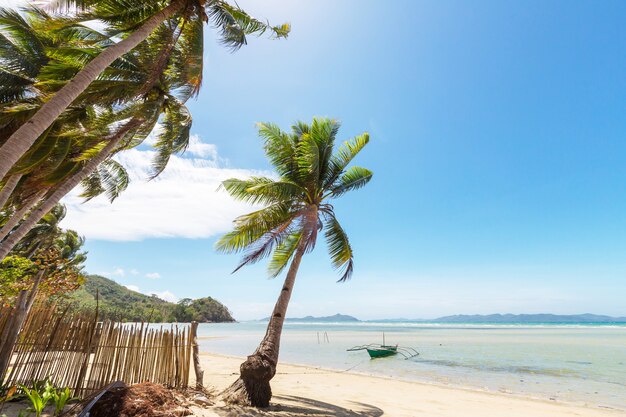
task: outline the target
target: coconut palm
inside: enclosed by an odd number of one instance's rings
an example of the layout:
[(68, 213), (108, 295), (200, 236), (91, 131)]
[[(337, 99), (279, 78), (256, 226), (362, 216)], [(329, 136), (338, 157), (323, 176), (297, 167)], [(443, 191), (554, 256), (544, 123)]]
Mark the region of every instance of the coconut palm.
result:
[[(182, 27), (187, 22), (197, 32), (193, 39), (202, 40), (202, 21), (211, 21), (220, 31), (222, 42), (231, 48), (235, 49), (246, 43), (246, 34), (261, 34), (269, 30), (277, 37), (285, 37), (289, 31), (288, 24), (274, 27), (252, 18), (239, 8), (220, 0), (167, 0), (146, 2), (142, 0), (80, 0), (65, 2), (85, 10), (85, 19), (98, 19), (110, 25), (119, 40), (95, 56), (67, 83), (47, 100), (28, 121), (20, 126), (0, 147), (0, 180), (2, 180), (13, 166), (57, 118), (112, 64), (149, 37), (160, 25), (171, 19), (180, 19)], [(172, 32), (172, 42), (178, 42), (178, 32)]]
[[(153, 178), (165, 168), (171, 154), (185, 149), (188, 143), (191, 117), (183, 103), (198, 90), (202, 70), (201, 65), (189, 65), (199, 60), (193, 58), (202, 52), (201, 43), (189, 37), (196, 32), (177, 28), (176, 23), (163, 25), (141, 45), (129, 54), (125, 55), (123, 68), (110, 68), (105, 77), (90, 87), (86, 95), (100, 98), (109, 90), (120, 91), (120, 85), (127, 96), (114, 95), (110, 99), (122, 102), (136, 97), (141, 100), (117, 111), (102, 112), (91, 120), (83, 121), (78, 129), (65, 129), (62, 133), (65, 140), (75, 137), (80, 139), (74, 148), (86, 148), (84, 155), (74, 157), (60, 165), (51, 175), (42, 177), (40, 168), (32, 176), (43, 180), (49, 188), (45, 197), (17, 229), (13, 231), (0, 245), (0, 259), (7, 255), (14, 245), (64, 196), (81, 182), (85, 188), (84, 197), (91, 198), (103, 192), (113, 201), (128, 183), (123, 167), (110, 158), (117, 152), (140, 144), (152, 130), (162, 115), (161, 128), (156, 136), (157, 157), (154, 162)], [(29, 207), (23, 206), (0, 232), (0, 242), (21, 219)], [(68, 71), (56, 61), (52, 68), (61, 76)], [(167, 42), (169, 33), (177, 30), (180, 42)], [(22, 167), (26, 163), (20, 163), (21, 170), (33, 170), (33, 164)], [(72, 56), (80, 56), (80, 51), (75, 51)], [(14, 168), (11, 173), (22, 173)], [(45, 66), (41, 72), (50, 72)], [(24, 158), (29, 162), (35, 158)], [(36, 188), (28, 184), (29, 189)]]
[(310, 125), (300, 122), (293, 125), (291, 133), (282, 132), (275, 124), (259, 124), (259, 134), (264, 140), (264, 151), (280, 178), (253, 177), (245, 180), (231, 179), (224, 181), (222, 185), (230, 195), (239, 200), (266, 206), (260, 210), (238, 217), (234, 223), (234, 230), (220, 238), (216, 245), (216, 250), (228, 253), (243, 252), (242, 260), (235, 270), (270, 256), (269, 275), (276, 277), (290, 264), (284, 283), (270, 319), (265, 336), (256, 350), (240, 367), (240, 378), (224, 392), (225, 398), (231, 402), (262, 407), (268, 406), (271, 398), (270, 380), (275, 376), (282, 328), (299, 265), (304, 254), (313, 250), (319, 231), (324, 231), (333, 267), (341, 271), (341, 282), (348, 280), (353, 272), (353, 254), (347, 235), (335, 216), (331, 200), (348, 192), (362, 187), (370, 181), (373, 172), (357, 166), (348, 167), (349, 163), (369, 141), (369, 135), (365, 133), (343, 144), (333, 153), (335, 138), (339, 128), (338, 121), (316, 117)]
[[(111, 43), (108, 37), (92, 29), (66, 19), (57, 19), (37, 7), (31, 6), (19, 13), (13, 10), (0, 8), (0, 22), (3, 32), (0, 36), (0, 144), (4, 141), (39, 108), (49, 94), (59, 87), (51, 82), (46, 73), (55, 68), (57, 72), (69, 72), (82, 61), (74, 51), (84, 49), (93, 52)], [(24, 205), (25, 198), (39, 190), (46, 189), (63, 178), (71, 171), (76, 169), (76, 164), (70, 162), (84, 149), (93, 148), (105, 135), (101, 131), (92, 133), (94, 115), (103, 113), (108, 104), (102, 97), (80, 106), (74, 106), (53, 124), (12, 168), (0, 192), (0, 209), (12, 200), (12, 205), (27, 209)], [(115, 121), (110, 119), (100, 122), (101, 127)]]

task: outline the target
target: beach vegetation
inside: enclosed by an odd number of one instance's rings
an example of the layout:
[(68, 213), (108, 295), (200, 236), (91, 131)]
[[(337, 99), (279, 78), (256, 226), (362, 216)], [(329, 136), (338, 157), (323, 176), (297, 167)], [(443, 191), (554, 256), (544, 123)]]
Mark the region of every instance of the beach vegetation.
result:
[[(220, 41), (233, 51), (247, 43), (247, 36), (271, 32), (273, 37), (287, 37), (290, 25), (273, 26), (253, 18), (237, 6), (221, 1), (178, 0), (152, 2), (82, 1), (59, 2), (63, 15), (33, 6), (25, 8), (20, 12), (0, 8), (0, 25), (4, 29), (0, 41), (0, 206), (10, 216), (0, 232), (0, 259), (4, 258), (24, 235), (70, 191), (80, 184), (84, 187), (83, 196), (88, 199), (104, 193), (112, 201), (127, 187), (129, 179), (123, 166), (111, 158), (115, 153), (138, 146), (154, 130), (156, 154), (152, 178), (162, 172), (173, 153), (184, 151), (188, 144), (192, 118), (184, 102), (198, 94), (202, 82), (203, 38), (204, 23), (210, 22), (217, 28)], [(84, 25), (83, 21), (99, 21), (103, 27), (100, 31)]]
[(77, 290), (66, 297), (74, 305), (73, 309), (93, 311), (98, 307), (98, 317), (102, 320), (111, 320), (125, 322), (187, 322), (196, 321), (200, 323), (215, 322), (233, 322), (234, 320), (228, 308), (218, 301), (210, 297), (200, 298), (195, 300), (185, 299), (181, 300), (177, 303), (168, 302), (157, 297), (143, 294), (129, 289), (107, 278), (97, 275), (86, 275), (84, 284)]
[(344, 143), (335, 150), (335, 141), (340, 125), (338, 121), (327, 118), (314, 118), (311, 124), (296, 122), (288, 133), (271, 123), (260, 123), (257, 128), (263, 141), (265, 154), (276, 171), (277, 177), (254, 177), (246, 179), (229, 179), (222, 183), (223, 188), (235, 199), (263, 206), (261, 209), (238, 217), (234, 222), (234, 229), (220, 238), (216, 245), (218, 251), (226, 253), (242, 253), (243, 257), (234, 271), (269, 257), (268, 273), (273, 278), (288, 270), (277, 301), (269, 320), (266, 334), (257, 349), (241, 365), (239, 379), (225, 391), (224, 396), (228, 402), (267, 408), (271, 397), (270, 380), (274, 377), (278, 360), (281, 334), (297, 273), (303, 256), (314, 249), (319, 233), (323, 234), (327, 244), (332, 264), (340, 273), (339, 283), (347, 281), (353, 273), (353, 252), (347, 234), (338, 221), (331, 201), (365, 185), (372, 179), (372, 172), (365, 168), (349, 165), (369, 141), (369, 133), (364, 133)]
[(23, 385), (21, 387), (27, 398), (30, 400), (32, 411), (34, 411), (36, 417), (40, 417), (42, 414), (44, 409), (48, 403), (53, 397), (54, 387), (47, 381), (41, 386), (37, 386), (37, 383), (33, 388), (29, 388)]
[(62, 413), (65, 407), (68, 402), (74, 399), (71, 395), (71, 392), (68, 386), (64, 388), (59, 388), (52, 390), (52, 399), (55, 407), (54, 416), (60, 416)]
[[(73, 62), (80, 64), (70, 78), (71, 82), (61, 83), (54, 70), (48, 81), (56, 84), (57, 90), (52, 93), (32, 111), (27, 120), (8, 136), (0, 148), (0, 180), (4, 178), (14, 166), (46, 131), (111, 65), (124, 63), (123, 57), (151, 36), (161, 36), (161, 44), (167, 48), (176, 46), (185, 51), (196, 51), (196, 56), (188, 56), (186, 68), (196, 72), (195, 86), (188, 93), (196, 94), (201, 82), (203, 26), (206, 21), (212, 23), (218, 30), (221, 42), (231, 49), (236, 49), (245, 44), (247, 35), (259, 35), (269, 30), (275, 37), (286, 37), (289, 32), (289, 24), (273, 26), (253, 18), (237, 6), (218, 0), (179, 0), (146, 2), (135, 0), (120, 2), (116, 0), (68, 0), (56, 3), (61, 11), (76, 10), (76, 17), (55, 19), (57, 26), (73, 26), (78, 21), (99, 21), (106, 25), (104, 32), (108, 40), (103, 50), (91, 50), (89, 43), (80, 51), (73, 50)], [(168, 51), (159, 57), (164, 60), (171, 59)], [(88, 59), (78, 60), (76, 56)]]

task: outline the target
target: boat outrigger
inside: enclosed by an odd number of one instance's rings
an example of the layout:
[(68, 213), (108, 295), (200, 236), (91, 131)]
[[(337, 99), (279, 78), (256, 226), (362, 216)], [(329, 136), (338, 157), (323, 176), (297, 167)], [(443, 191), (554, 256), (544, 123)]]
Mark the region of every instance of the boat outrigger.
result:
[(400, 347), (396, 344), (397, 345), (385, 345), (385, 337), (383, 332), (383, 344), (372, 344), (356, 346), (346, 350), (351, 351), (367, 350), (368, 354), (372, 359), (385, 357), (392, 356), (398, 354), (402, 355), (405, 359), (409, 359), (418, 356), (419, 354), (415, 349), (408, 347)]

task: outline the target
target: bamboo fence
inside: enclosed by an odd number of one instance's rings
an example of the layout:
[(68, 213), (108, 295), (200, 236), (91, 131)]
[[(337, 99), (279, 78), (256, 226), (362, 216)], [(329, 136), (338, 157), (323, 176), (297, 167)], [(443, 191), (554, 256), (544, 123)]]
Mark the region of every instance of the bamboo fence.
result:
[[(148, 381), (174, 388), (184, 388), (188, 387), (194, 337), (197, 326), (182, 325), (158, 326), (141, 323), (127, 324), (107, 321), (98, 323), (95, 317), (80, 313), (71, 313), (66, 309), (62, 311), (53, 307), (34, 307), (20, 333), (19, 340), (13, 351), (12, 361), (3, 381), (6, 387), (20, 384), (29, 385), (47, 379), (57, 387), (70, 387), (74, 396), (83, 397), (118, 379), (130, 384)], [(10, 309), (0, 308), (0, 335)]]

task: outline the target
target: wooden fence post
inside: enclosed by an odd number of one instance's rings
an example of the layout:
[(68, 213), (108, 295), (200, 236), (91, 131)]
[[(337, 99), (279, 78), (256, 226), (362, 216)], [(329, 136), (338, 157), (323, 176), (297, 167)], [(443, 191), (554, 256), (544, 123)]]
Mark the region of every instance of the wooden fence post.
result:
[(191, 324), (191, 337), (193, 352), (193, 356), (194, 368), (196, 379), (196, 389), (203, 390), (204, 387), (203, 382), (203, 378), (204, 372), (200, 364), (199, 354), (199, 350), (197, 338), (197, 330), (198, 324), (195, 320)]

